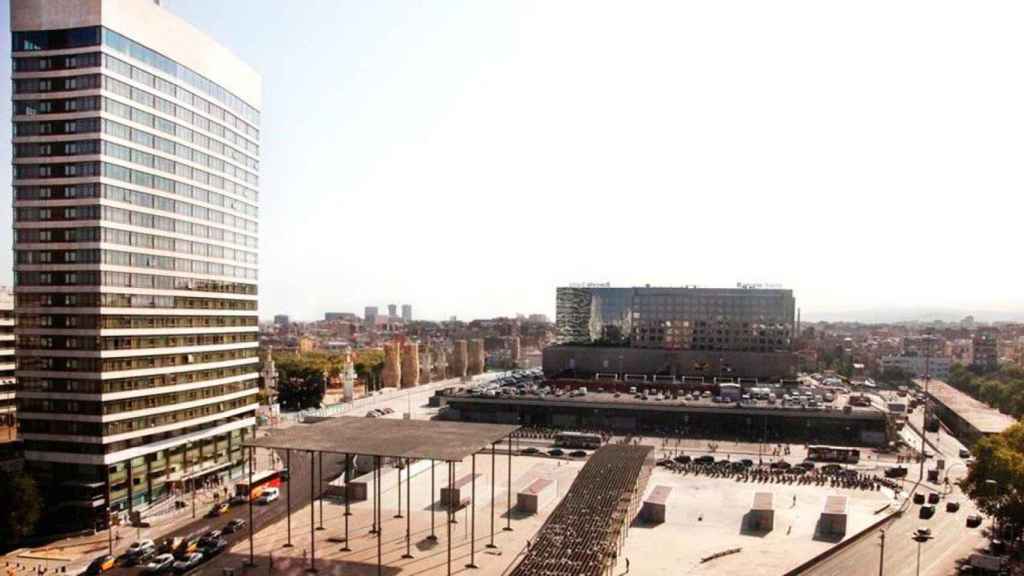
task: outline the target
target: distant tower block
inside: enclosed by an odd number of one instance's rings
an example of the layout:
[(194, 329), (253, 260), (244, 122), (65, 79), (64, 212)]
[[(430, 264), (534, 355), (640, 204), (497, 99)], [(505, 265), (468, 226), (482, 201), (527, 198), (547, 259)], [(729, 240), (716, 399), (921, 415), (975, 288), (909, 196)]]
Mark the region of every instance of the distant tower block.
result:
[(516, 336), (512, 338), (511, 345), (511, 360), (513, 368), (518, 367), (521, 359), (521, 347), (520, 338)]
[(341, 371), (341, 377), (343, 385), (343, 400), (346, 402), (352, 402), (354, 399), (354, 393), (353, 388), (356, 375), (353, 365), (352, 358), (351, 349), (345, 348), (343, 356), (343, 365)]
[(407, 342), (402, 345), (401, 363), (402, 361), (401, 378), (401, 383), (403, 388), (414, 387), (419, 383), (419, 357), (418, 344), (413, 342)]
[(419, 380), (421, 384), (431, 383), (432, 379), (432, 364), (430, 347), (424, 346), (419, 355), (420, 360), (419, 365), (419, 369), (420, 373)]
[(457, 378), (463, 378), (467, 376), (468, 360), (467, 344), (465, 340), (456, 340), (453, 345), (453, 357), (451, 360), (451, 376)]
[(468, 364), (467, 371), (469, 375), (477, 375), (483, 373), (485, 360), (484, 351), (484, 341), (481, 339), (471, 339), (468, 344)]
[(448, 378), (448, 356), (443, 348), (438, 347), (434, 349), (433, 365), (434, 379), (437, 380), (443, 380)]
[(385, 357), (382, 372), (382, 383), (383, 387), (399, 388), (401, 381), (401, 364), (399, 344), (395, 342), (389, 342), (384, 344)]

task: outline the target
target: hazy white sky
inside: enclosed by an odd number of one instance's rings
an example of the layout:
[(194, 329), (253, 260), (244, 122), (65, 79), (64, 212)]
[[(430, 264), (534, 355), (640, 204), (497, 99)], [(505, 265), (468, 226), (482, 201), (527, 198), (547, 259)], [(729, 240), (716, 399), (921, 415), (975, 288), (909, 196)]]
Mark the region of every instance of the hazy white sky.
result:
[[(310, 319), (327, 310), (361, 312), (364, 305), (411, 302), (418, 317), (473, 317), (554, 311), (554, 286), (574, 281), (731, 286), (737, 281), (778, 283), (794, 289), (803, 314), (898, 306), (1024, 310), (1020, 256), (1024, 177), (1024, 34), (1024, 2), (799, 2), (395, 1), (164, 0), (164, 5), (209, 32), (262, 72), (264, 80), (261, 240), (261, 316), (283, 313)], [(10, 252), (3, 252), (0, 268), (10, 270)]]

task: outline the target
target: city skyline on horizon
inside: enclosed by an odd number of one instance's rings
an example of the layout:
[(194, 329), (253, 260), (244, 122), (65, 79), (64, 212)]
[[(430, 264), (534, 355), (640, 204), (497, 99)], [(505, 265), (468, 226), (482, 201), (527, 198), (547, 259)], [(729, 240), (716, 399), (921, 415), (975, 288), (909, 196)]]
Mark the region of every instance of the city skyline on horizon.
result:
[[(1002, 160), (1016, 154), (1012, 135), (1024, 127), (1024, 117), (1014, 105), (1024, 93), (1021, 81), (996, 74), (1020, 42), (1003, 17), (988, 28), (967, 26), (984, 15), (920, 2), (893, 8), (880, 20), (871, 6), (822, 30), (804, 27), (802, 1), (777, 9), (749, 6), (759, 26), (731, 22), (723, 7), (660, 4), (624, 11), (609, 3), (481, 5), (461, 1), (414, 8), (398, 4), (317, 4), (314, 9), (281, 13), (274, 2), (252, 2), (240, 14), (228, 3), (170, 0), (161, 5), (217, 39), (263, 74), (267, 140), (262, 157), (260, 314), (313, 318), (330, 309), (360, 311), (369, 301), (388, 302), (413, 292), (418, 318), (514, 316), (517, 312), (553, 314), (552, 288), (578, 279), (601, 278), (624, 286), (643, 284), (729, 286), (739, 279), (762, 279), (794, 289), (805, 317), (874, 315), (873, 311), (909, 308), (996, 311), (1012, 318), (1024, 314), (1024, 298), (1014, 289), (1023, 275), (1003, 262), (1002, 248), (1013, 244), (1013, 191), (1024, 183)], [(254, 39), (271, 21), (278, 37), (296, 38), (287, 54)], [(611, 221), (643, 231), (644, 242), (620, 241), (612, 226), (587, 225)], [(972, 110), (972, 123), (937, 120), (943, 110), (959, 106)], [(847, 47), (868, 31), (877, 41), (853, 57)], [(880, 78), (899, 88), (882, 95), (859, 88)], [(336, 70), (328, 77), (318, 73), (316, 54), (330, 54)], [(586, 12), (572, 44), (560, 32)], [(928, 29), (905, 25), (923, 14), (938, 25)], [(942, 26), (966, 29), (949, 47)], [(624, 40), (609, 47), (602, 41), (611, 30)], [(942, 200), (970, 190), (970, 203)], [(907, 49), (906, 33), (929, 52)], [(672, 67), (686, 71), (679, 78), (658, 72)], [(11, 270), (11, 253), (4, 253), (0, 267)], [(438, 260), (439, 250), (460, 257)], [(816, 7), (839, 17), (839, 8)], [(301, 152), (289, 143), (310, 142)], [(963, 272), (980, 269), (983, 280)], [(522, 86), (548, 86), (540, 93)]]

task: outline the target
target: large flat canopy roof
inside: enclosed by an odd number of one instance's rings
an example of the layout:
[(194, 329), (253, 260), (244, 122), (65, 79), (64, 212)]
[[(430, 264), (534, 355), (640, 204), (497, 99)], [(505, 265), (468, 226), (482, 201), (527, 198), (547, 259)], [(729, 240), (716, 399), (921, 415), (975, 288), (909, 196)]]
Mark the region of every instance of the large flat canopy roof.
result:
[(262, 448), (306, 450), (344, 454), (452, 461), (460, 461), (483, 448), (506, 438), (521, 427), (514, 425), (486, 424), (444, 421), (349, 417), (340, 417), (309, 425), (300, 425), (272, 431), (268, 436), (248, 442), (243, 445)]
[[(1004, 431), (1015, 423), (1016, 419), (964, 393), (943, 381), (929, 378), (927, 389), (930, 396), (935, 400), (957, 415), (982, 434), (998, 434)], [(921, 387), (925, 389), (925, 382), (920, 379), (916, 381)]]

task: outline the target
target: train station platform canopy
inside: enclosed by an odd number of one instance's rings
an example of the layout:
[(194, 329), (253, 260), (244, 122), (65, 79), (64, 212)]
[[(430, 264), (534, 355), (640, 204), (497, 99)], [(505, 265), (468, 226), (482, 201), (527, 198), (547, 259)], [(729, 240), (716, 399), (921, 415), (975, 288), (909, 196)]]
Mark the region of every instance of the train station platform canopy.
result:
[(486, 447), (505, 439), (521, 427), (516, 425), (488, 424), (445, 421), (350, 417), (339, 417), (314, 424), (297, 426), (273, 431), (268, 436), (243, 443), (247, 447), (298, 450), (344, 454), (458, 462)]

